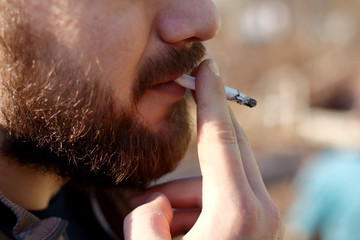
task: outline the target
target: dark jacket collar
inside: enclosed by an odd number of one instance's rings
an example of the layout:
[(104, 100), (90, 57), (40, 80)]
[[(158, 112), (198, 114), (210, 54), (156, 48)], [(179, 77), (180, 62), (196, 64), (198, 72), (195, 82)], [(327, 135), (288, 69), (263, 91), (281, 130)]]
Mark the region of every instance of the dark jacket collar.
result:
[(67, 222), (55, 217), (48, 218), (41, 220), (26, 210), (12, 202), (8, 199), (0, 192), (0, 210), (3, 214), (0, 214), (0, 231), (12, 238), (25, 240), (40, 239), (52, 240), (55, 239), (67, 239), (65, 230), (67, 226)]

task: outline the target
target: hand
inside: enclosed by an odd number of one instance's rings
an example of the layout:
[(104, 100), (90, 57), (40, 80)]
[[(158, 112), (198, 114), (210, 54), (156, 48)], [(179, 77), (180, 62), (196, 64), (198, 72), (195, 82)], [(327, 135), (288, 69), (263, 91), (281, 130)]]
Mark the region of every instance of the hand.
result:
[(266, 190), (248, 140), (235, 118), (225, 99), (224, 86), (214, 61), (206, 60), (198, 67), (196, 75), (196, 86), (198, 145), (198, 152), (201, 170), (203, 177), (176, 181), (157, 186), (149, 190), (134, 200), (135, 205), (142, 204), (131, 212), (126, 218), (124, 224), (125, 239), (170, 239), (178, 234), (185, 234), (182, 239), (218, 239), (275, 240), (283, 238), (283, 227), (278, 210)]

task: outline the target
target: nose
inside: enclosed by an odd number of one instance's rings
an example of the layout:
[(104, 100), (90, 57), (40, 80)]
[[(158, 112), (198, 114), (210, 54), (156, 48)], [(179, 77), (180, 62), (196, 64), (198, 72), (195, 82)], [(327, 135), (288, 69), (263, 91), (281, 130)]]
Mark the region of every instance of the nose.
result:
[(166, 42), (172, 44), (177, 44), (183, 42), (205, 41), (214, 37), (220, 28), (221, 23), (220, 16), (216, 7), (212, 0), (183, 0), (179, 1), (166, 1), (168, 6), (162, 9), (164, 9), (159, 16), (157, 21), (158, 33), (161, 39)]

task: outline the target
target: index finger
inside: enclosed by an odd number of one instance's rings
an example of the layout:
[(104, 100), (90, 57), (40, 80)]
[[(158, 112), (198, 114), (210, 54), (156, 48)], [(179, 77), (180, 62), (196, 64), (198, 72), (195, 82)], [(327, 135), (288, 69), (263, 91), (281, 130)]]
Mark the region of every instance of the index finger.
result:
[(215, 194), (215, 192), (224, 192), (224, 190), (231, 191), (234, 193), (239, 192), (239, 189), (248, 190), (248, 185), (246, 175), (245, 175), (237, 142), (235, 130), (233, 126), (225, 96), (224, 85), (222, 80), (218, 73), (216, 63), (212, 60), (205, 60), (199, 67), (196, 77), (197, 120), (198, 132), (198, 149), (200, 165), (203, 177), (203, 188), (204, 194)]

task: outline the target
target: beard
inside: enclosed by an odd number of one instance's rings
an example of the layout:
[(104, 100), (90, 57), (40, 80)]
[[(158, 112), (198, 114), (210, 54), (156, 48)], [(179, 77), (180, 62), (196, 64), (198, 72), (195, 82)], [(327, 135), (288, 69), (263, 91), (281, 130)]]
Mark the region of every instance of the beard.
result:
[(132, 90), (130, 104), (116, 107), (111, 86), (101, 86), (103, 76), (96, 69), (78, 62), (65, 47), (61, 46), (53, 36), (48, 33), (41, 36), (32, 33), (30, 24), (23, 20), (18, 12), (14, 14), (2, 12), (4, 23), (0, 40), (0, 76), (2, 80), (0, 113), (3, 120), (0, 130), (1, 136), (1, 154), (16, 159), (19, 163), (30, 166), (45, 173), (53, 173), (63, 178), (69, 178), (83, 185), (92, 186), (142, 186), (175, 169), (187, 149), (191, 132), (185, 99), (180, 100), (171, 107), (163, 124), (170, 136), (166, 140), (147, 127), (145, 122), (139, 119), (137, 107), (145, 92), (163, 78), (176, 75), (189, 71), (201, 60), (205, 53), (205, 49), (201, 43), (195, 43), (189, 48), (178, 48), (166, 47), (159, 55), (146, 59), (140, 69)]

